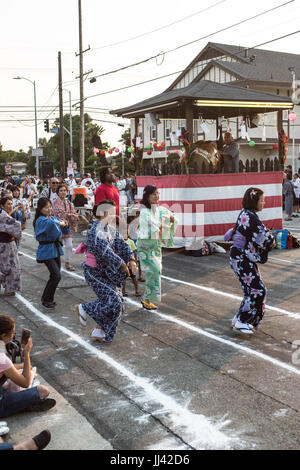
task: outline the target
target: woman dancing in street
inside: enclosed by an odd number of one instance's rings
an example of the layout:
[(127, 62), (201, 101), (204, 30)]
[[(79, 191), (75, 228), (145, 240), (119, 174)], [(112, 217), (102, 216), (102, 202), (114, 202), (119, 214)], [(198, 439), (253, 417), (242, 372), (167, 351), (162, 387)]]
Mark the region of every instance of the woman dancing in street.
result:
[(243, 208), (237, 220), (235, 228), (225, 234), (225, 240), (233, 239), (233, 245), (230, 252), (230, 260), (231, 266), (241, 284), (244, 297), (239, 310), (232, 321), (232, 325), (235, 330), (247, 335), (252, 335), (254, 329), (258, 329), (264, 315), (266, 292), (266, 288), (261, 278), (257, 263), (263, 264), (267, 262), (269, 252), (275, 245), (275, 240), (271, 233), (263, 224), (258, 217), (257, 213), (263, 210), (264, 204), (264, 194), (262, 190), (258, 188), (249, 188), (245, 193), (242, 204)]
[(122, 286), (129, 273), (127, 264), (135, 275), (136, 271), (136, 261), (130, 248), (115, 228), (116, 208), (115, 203), (111, 200), (105, 200), (94, 206), (93, 211), (95, 219), (88, 233), (86, 245), (86, 261), (83, 266), (85, 278), (88, 284), (94, 291), (97, 296), (97, 301), (76, 305), (75, 310), (82, 326), (86, 326), (87, 318), (88, 314), (98, 325), (92, 332), (91, 337), (94, 341), (99, 341), (112, 342), (124, 309), (124, 303), (122, 293)]
[(15, 294), (21, 290), (21, 277), (17, 246), (20, 242), (22, 233), (21, 223), (12, 217), (13, 207), (13, 201), (11, 196), (0, 198), (0, 291), (1, 289), (1, 283), (5, 289), (4, 296), (15, 296)]
[(66, 221), (62, 221), (52, 216), (52, 208), (51, 201), (46, 198), (40, 198), (38, 201), (35, 217), (33, 224), (35, 231), (36, 238), (39, 243), (36, 256), (38, 263), (44, 263), (49, 271), (50, 277), (43, 292), (41, 300), (44, 307), (51, 309), (55, 308), (54, 296), (57, 287), (61, 279), (61, 264), (60, 257), (63, 255), (62, 244), (60, 240), (62, 236), (64, 228), (68, 230), (68, 224)]
[(161, 284), (162, 262), (162, 246), (170, 247), (174, 244), (173, 239), (177, 223), (172, 213), (164, 207), (158, 205), (160, 195), (158, 190), (155, 186), (149, 185), (144, 189), (139, 222), (137, 246), (136, 245), (140, 260), (142, 271), (146, 281), (145, 286), (144, 299), (141, 301), (144, 309), (151, 310), (159, 308), (152, 302), (161, 302)]

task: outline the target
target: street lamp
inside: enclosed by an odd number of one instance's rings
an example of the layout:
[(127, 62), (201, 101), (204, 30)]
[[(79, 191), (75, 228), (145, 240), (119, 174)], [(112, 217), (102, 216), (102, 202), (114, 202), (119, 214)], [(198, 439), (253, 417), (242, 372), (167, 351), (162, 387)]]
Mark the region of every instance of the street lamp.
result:
[[(18, 76), (19, 77), (16, 77), (12, 78), (18, 80), (22, 79), (28, 81), (33, 85), (34, 89), (34, 100), (35, 120), (35, 148), (37, 151), (38, 147), (38, 142), (37, 123), (37, 115), (36, 96), (36, 86), (35, 81), (33, 81), (27, 78)], [(36, 174), (38, 178), (39, 176), (39, 158), (37, 154), (36, 155)]]

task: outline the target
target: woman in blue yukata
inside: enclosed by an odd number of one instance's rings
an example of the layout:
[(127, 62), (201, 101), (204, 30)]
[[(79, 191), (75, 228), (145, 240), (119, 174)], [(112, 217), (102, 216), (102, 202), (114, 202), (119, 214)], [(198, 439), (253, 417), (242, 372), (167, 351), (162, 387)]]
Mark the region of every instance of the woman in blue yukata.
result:
[(36, 238), (39, 243), (36, 255), (37, 263), (44, 263), (49, 271), (50, 277), (43, 292), (41, 301), (44, 307), (51, 309), (55, 308), (56, 304), (54, 301), (54, 297), (56, 289), (61, 279), (61, 263), (60, 258), (63, 254), (61, 239), (63, 233), (67, 233), (69, 229), (68, 223), (52, 216), (52, 205), (50, 200), (46, 198), (40, 198), (38, 201), (35, 217), (33, 224), (35, 231)]
[(258, 329), (264, 315), (266, 292), (266, 288), (261, 278), (257, 263), (263, 264), (267, 262), (269, 251), (274, 247), (276, 243), (272, 234), (263, 224), (256, 213), (262, 211), (265, 203), (263, 190), (256, 188), (249, 188), (246, 192), (243, 199), (243, 209), (238, 218), (235, 228), (228, 231), (225, 236), (225, 240), (233, 239), (233, 245), (230, 252), (230, 260), (231, 266), (241, 284), (244, 297), (239, 310), (232, 321), (233, 329), (247, 335), (252, 335), (254, 330)]
[(137, 268), (135, 258), (129, 246), (115, 228), (116, 208), (115, 203), (110, 200), (105, 200), (94, 206), (93, 211), (95, 219), (88, 233), (85, 249), (86, 251), (86, 261), (83, 266), (85, 278), (88, 284), (94, 291), (97, 296), (97, 301), (76, 305), (75, 310), (82, 326), (86, 326), (88, 314), (97, 324), (97, 327), (92, 332), (91, 336), (94, 341), (112, 342), (124, 309), (124, 304), (122, 292), (122, 285), (129, 274), (128, 265), (135, 275)]

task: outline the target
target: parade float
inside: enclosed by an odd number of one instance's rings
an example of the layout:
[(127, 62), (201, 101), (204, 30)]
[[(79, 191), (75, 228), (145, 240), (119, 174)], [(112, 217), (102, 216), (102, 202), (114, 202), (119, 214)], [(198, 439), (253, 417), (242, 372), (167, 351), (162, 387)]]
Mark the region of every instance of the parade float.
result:
[[(160, 201), (175, 213), (179, 221), (174, 243), (178, 246), (191, 247), (194, 242), (204, 237), (207, 241), (217, 241), (222, 239), (224, 234), (235, 222), (241, 208), (242, 198), (246, 189), (251, 186), (258, 186), (264, 190), (266, 202), (265, 207), (260, 217), (269, 229), (282, 229), (282, 174), (286, 155), (287, 137), (283, 129), (283, 111), (293, 110), (293, 103), (290, 98), (224, 84), (202, 80), (186, 87), (168, 91), (126, 108), (111, 111), (112, 114), (131, 119), (133, 124), (132, 153), (135, 162), (137, 175), (138, 196), (140, 200), (144, 186), (151, 184), (160, 188)], [(224, 129), (220, 125), (221, 121), (235, 117), (242, 117), (242, 122), (246, 124), (260, 115), (264, 116), (268, 113), (277, 113), (277, 121), (278, 141), (272, 146), (276, 154), (276, 159), (247, 159), (244, 165), (240, 163), (240, 173), (225, 173), (219, 153)], [(155, 142), (150, 145), (143, 139), (147, 122), (151, 125), (151, 118), (154, 125), (155, 120), (172, 119), (184, 120), (187, 129), (181, 129), (180, 136), (181, 147)], [(215, 121), (217, 140), (212, 142), (194, 141), (194, 122), (198, 119)], [(150, 158), (152, 153), (163, 151), (166, 158), (158, 166), (155, 160)], [(248, 138), (249, 147), (255, 148), (255, 141)], [(171, 154), (179, 157), (172, 160), (168, 158)], [(142, 120), (144, 132), (140, 132)], [(244, 130), (247, 136), (247, 126)]]

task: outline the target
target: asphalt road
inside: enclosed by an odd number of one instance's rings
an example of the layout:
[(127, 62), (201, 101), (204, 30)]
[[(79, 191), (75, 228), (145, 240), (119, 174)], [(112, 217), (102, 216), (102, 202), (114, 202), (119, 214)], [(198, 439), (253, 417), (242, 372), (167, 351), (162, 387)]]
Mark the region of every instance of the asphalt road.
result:
[[(52, 410), (44, 415), (54, 433), (50, 448), (55, 449), (89, 448), (140, 449), (299, 449), (300, 369), (300, 310), (299, 302), (300, 250), (273, 251), (269, 262), (260, 268), (268, 289), (267, 310), (261, 329), (251, 338), (241, 337), (230, 329), (231, 320), (240, 302), (241, 289), (229, 266), (229, 253), (200, 258), (185, 256), (183, 252), (166, 251), (163, 261), (163, 298), (159, 311), (151, 313), (141, 309), (139, 300), (135, 298), (132, 282), (127, 281), (128, 300), (125, 314), (112, 344), (94, 344), (89, 337), (94, 324), (90, 318), (86, 330), (80, 326), (74, 312), (75, 304), (92, 299), (94, 295), (83, 279), (80, 265), (84, 257), (74, 255), (75, 273), (64, 272), (56, 296), (57, 308), (50, 312), (41, 305), (40, 298), (49, 273), (44, 266), (35, 262), (36, 243), (30, 223), (20, 247), (22, 268), (23, 290), (16, 298), (1, 298), (1, 312), (13, 315), (16, 320), (18, 332), (25, 326), (33, 331), (32, 361), (43, 378), (61, 398), (59, 412)], [(70, 439), (66, 430), (71, 428), (75, 413), (78, 439)], [(22, 422), (15, 417), (10, 420), (12, 434), (17, 423), (23, 422), (27, 427), (29, 418), (23, 416)], [(83, 240), (83, 236), (77, 235), (75, 243)], [(80, 430), (84, 421), (84, 440)]]

